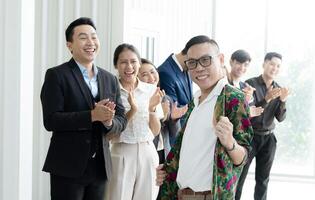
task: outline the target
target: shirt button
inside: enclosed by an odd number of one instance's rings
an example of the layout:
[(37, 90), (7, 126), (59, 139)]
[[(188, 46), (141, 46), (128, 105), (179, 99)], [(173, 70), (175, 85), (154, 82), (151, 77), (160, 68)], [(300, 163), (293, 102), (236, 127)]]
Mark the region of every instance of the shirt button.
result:
[(86, 141), (87, 144), (90, 144), (91, 142), (88, 138)]

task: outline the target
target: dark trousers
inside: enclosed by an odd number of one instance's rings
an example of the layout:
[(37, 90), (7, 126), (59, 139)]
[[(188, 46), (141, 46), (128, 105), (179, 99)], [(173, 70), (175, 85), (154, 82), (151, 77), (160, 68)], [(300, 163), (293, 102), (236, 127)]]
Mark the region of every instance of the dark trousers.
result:
[(256, 183), (255, 187), (254, 198), (256, 200), (267, 200), (267, 191), (270, 173), (274, 158), (276, 150), (276, 145), (277, 141), (274, 134), (272, 133), (266, 135), (261, 135), (255, 134), (251, 144), (252, 150), (249, 154), (247, 163), (244, 167), (241, 175), (238, 182), (236, 193), (235, 200), (240, 200), (243, 186), (251, 163), (253, 158), (256, 157), (255, 179)]
[(54, 175), (55, 174), (50, 174), (51, 192), (51, 200), (104, 200), (105, 189), (106, 175), (104, 164), (104, 160), (103, 155), (99, 155), (94, 158), (91, 158), (88, 164), (87, 168), (82, 176), (77, 178), (72, 178)]

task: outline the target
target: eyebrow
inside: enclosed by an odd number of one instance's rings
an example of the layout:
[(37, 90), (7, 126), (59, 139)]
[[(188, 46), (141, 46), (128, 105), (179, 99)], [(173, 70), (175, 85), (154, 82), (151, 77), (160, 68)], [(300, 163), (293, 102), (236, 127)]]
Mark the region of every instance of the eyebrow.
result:
[(197, 60), (203, 57), (207, 56), (211, 56), (213, 59), (213, 56), (209, 54), (205, 54), (197, 58), (188, 58), (188, 60)]
[(89, 34), (85, 33), (79, 33), (78, 36), (87, 36)]
[[(77, 35), (79, 36), (88, 36), (89, 34), (87, 33), (82, 32)], [(91, 34), (92, 35), (94, 36), (95, 35), (98, 35), (94, 32), (92, 33)]]

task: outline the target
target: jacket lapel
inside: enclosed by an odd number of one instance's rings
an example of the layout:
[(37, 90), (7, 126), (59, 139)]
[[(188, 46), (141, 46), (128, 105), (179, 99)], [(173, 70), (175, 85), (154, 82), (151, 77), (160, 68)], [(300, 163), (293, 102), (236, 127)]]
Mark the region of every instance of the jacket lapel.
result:
[(105, 79), (103, 75), (102, 74), (101, 72), (100, 74), (100, 69), (98, 70), (99, 72), (97, 75), (98, 83), (98, 88), (100, 96), (100, 100), (104, 99), (105, 97), (104, 90), (105, 92), (105, 87), (104, 82), (105, 84)]
[(183, 76), (187, 76), (185, 75), (187, 74), (183, 75), (183, 73), (179, 68), (173, 59), (172, 57), (173, 63), (172, 67), (175, 75), (176, 75), (177, 79), (181, 80), (179, 81), (184, 91), (185, 95), (188, 100), (191, 100), (190, 95), (191, 97), (190, 92), (190, 88), (187, 87), (189, 86), (185, 84), (183, 84), (187, 82), (189, 85), (188, 81), (190, 80), (183, 80), (183, 77), (185, 78), (187, 78)]
[(89, 89), (86, 84), (83, 77), (78, 65), (76, 63), (73, 58), (69, 61), (69, 63), (71, 68), (74, 76), (77, 82), (84, 97), (87, 103), (91, 110), (92, 108), (93, 110), (93, 105), (92, 100), (91, 98)]

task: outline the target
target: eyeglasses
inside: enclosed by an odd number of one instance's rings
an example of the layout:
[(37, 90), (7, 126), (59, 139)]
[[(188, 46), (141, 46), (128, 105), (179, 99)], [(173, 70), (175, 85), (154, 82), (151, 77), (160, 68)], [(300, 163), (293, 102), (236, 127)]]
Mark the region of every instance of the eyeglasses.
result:
[(211, 55), (207, 56), (204, 56), (198, 59), (191, 59), (184, 61), (185, 65), (187, 66), (188, 70), (193, 70), (197, 67), (198, 63), (203, 67), (208, 67), (210, 66), (212, 62), (211, 62), (213, 58), (213, 56), (209, 56)]

